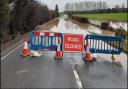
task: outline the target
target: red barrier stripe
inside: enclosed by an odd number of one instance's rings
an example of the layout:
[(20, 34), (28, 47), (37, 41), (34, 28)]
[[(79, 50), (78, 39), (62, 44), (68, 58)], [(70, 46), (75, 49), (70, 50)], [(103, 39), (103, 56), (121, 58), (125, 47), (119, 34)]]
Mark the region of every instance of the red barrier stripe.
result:
[(40, 32), (34, 32), (35, 37), (36, 36), (40, 36)]
[(49, 36), (50, 33), (49, 32), (45, 32), (45, 36)]
[(54, 36), (59, 36), (59, 33), (54, 33)]

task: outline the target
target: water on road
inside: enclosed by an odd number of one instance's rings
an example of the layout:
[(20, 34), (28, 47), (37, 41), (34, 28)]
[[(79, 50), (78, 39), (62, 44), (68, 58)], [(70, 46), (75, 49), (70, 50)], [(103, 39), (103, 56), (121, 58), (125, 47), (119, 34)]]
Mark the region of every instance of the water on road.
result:
[[(50, 28), (49, 29), (50, 31), (55, 32), (66, 33), (77, 34), (81, 34), (85, 37), (86, 35), (91, 33), (95, 33), (103, 35), (114, 35), (115, 33), (111, 31), (103, 30), (100, 29), (94, 26), (87, 24), (82, 24), (76, 21), (70, 20), (72, 19), (66, 20), (65, 20), (61, 18), (59, 20), (58, 18), (56, 22), (55, 20), (53, 24), (56, 24), (54, 25)], [(82, 54), (78, 53), (64, 53), (64, 59), (69, 62), (72, 63), (79, 64), (83, 64), (82, 57), (81, 58)], [(116, 61), (120, 61), (126, 72), (127, 70), (127, 54), (126, 54), (122, 52), (120, 55), (115, 55)], [(99, 59), (101, 61), (105, 60), (106, 62), (106, 60), (111, 61), (111, 56), (113, 55), (107, 54), (95, 54), (97, 55), (97, 59)], [(101, 24), (101, 21), (97, 21), (93, 20), (95, 21), (90, 21), (96, 24)], [(43, 32), (43, 28), (40, 28), (40, 31)]]
[[(97, 54), (97, 59), (100, 61), (91, 63), (88, 62), (84, 63), (82, 59), (83, 55), (80, 53), (69, 53), (65, 52), (63, 56), (63, 60), (56, 60), (54, 59), (55, 53), (54, 51), (41, 51), (42, 56), (38, 57), (33, 57), (29, 56), (25, 57), (19, 55), (22, 53), (24, 45), (22, 43), (21, 46), (17, 48), (12, 52), (7, 54), (6, 55), (1, 62), (1, 87), (4, 88), (33, 88), (79, 88), (80, 82), (81, 80), (82, 87), (85, 88), (126, 88), (127, 86), (127, 77), (125, 73), (124, 72), (123, 68), (115, 63), (110, 62), (111, 55), (99, 54)], [(81, 27), (80, 23), (75, 23), (70, 20), (56, 19), (44, 25), (40, 25), (39, 28), (40, 32), (48, 31), (65, 33), (78, 34), (82, 34), (86, 37), (86, 34), (90, 34), (88, 31), (98, 32), (96, 33), (102, 34), (102, 30), (100, 30), (100, 29), (90, 25), (86, 25)], [(127, 63), (127, 58), (126, 54), (122, 53), (121, 54), (116, 56), (117, 58), (123, 65), (126, 69)]]

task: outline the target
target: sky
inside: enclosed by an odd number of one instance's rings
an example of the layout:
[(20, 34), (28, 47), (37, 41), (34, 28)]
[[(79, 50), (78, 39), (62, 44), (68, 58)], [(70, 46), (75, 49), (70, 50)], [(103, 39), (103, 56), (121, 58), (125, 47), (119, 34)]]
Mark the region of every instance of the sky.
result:
[(94, 2), (99, 1), (105, 1), (108, 5), (111, 9), (112, 8), (116, 5), (122, 6), (123, 2), (126, 8), (127, 6), (127, 0), (36, 0), (42, 3), (43, 5), (43, 3), (47, 5), (49, 9), (50, 9), (54, 10), (55, 8), (56, 3), (57, 4), (59, 8), (60, 13), (62, 11), (64, 11), (64, 7), (66, 3), (78, 2), (87, 1), (96, 1)]

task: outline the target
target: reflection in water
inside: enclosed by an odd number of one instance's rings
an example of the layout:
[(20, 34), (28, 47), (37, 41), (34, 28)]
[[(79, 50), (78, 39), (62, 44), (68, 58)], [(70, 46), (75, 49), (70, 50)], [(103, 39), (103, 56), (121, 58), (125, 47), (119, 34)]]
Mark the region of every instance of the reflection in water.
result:
[[(84, 34), (82, 35), (86, 36), (86, 34), (91, 34), (88, 32), (92, 32), (105, 35), (114, 35), (115, 33), (111, 31), (104, 30), (100, 30), (100, 29), (91, 25), (85, 24), (75, 23), (69, 20), (58, 19), (58, 20), (45, 25), (43, 25), (42, 24), (42, 29), (44, 29), (43, 27), (48, 26), (50, 26), (49, 30), (53, 32), (67, 33), (80, 34)], [(74, 54), (70, 55), (70, 53), (64, 53), (64, 60), (73, 63), (71, 62), (78, 64), (83, 64), (83, 61), (79, 59), (81, 59), (81, 54), (77, 54), (79, 55)], [(126, 54), (122, 52), (120, 55), (115, 55), (116, 59), (116, 61), (120, 61), (125, 69), (127, 69), (127, 54)], [(111, 55), (105, 54), (98, 54), (97, 59), (101, 59), (102, 60), (106, 59), (111, 60)], [(53, 52), (52, 51), (49, 56), (49, 53), (45, 52), (44, 51), (43, 55), (47, 56), (51, 59), (53, 59), (53, 57), (55, 53)], [(98, 22), (97, 20), (97, 24), (101, 24)], [(47, 29), (46, 31), (48, 31)], [(44, 30), (43, 31), (44, 33)]]
[(59, 19), (59, 22), (57, 26), (52, 27), (54, 28), (49, 29), (54, 32), (68, 33), (79, 34), (84, 34), (82, 35), (86, 36), (86, 34), (91, 34), (88, 32), (93, 32), (99, 34), (101, 34), (102, 31), (98, 28), (95, 27), (91, 25), (86, 26), (86, 27), (87, 28), (83, 29), (79, 26), (75, 24), (68, 20), (65, 20)]
[(110, 25), (110, 26), (116, 29), (120, 28), (121, 26), (126, 32), (127, 30), (127, 23), (125, 22), (112, 22), (111, 20)]
[(106, 35), (115, 35), (115, 32), (110, 31), (106, 30), (102, 30), (94, 26), (88, 24), (84, 25), (86, 24), (80, 24), (73, 22), (69, 20), (67, 20), (59, 19), (58, 25), (57, 25), (50, 29), (51, 31), (56, 32), (67, 33), (80, 34), (84, 34), (82, 35), (86, 36), (86, 34), (94, 33)]
[[(86, 24), (80, 23), (74, 20), (71, 20), (72, 22), (76, 24), (83, 29), (87, 30), (87, 31), (99, 34), (111, 36), (111, 35), (115, 35), (115, 32), (113, 31), (105, 30), (101, 30), (98, 28), (89, 24)], [(101, 23), (95, 20), (92, 20), (91, 24), (92, 23), (99, 24), (100, 26)]]

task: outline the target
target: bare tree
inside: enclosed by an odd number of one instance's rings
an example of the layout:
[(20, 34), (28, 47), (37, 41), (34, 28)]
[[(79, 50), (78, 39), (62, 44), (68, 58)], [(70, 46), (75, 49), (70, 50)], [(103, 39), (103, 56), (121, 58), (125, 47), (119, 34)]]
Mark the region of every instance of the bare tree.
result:
[(69, 3), (66, 3), (65, 7), (65, 11), (68, 11), (69, 9)]
[(122, 5), (122, 9), (126, 8), (125, 7), (124, 2)]
[(118, 5), (116, 5), (115, 8), (118, 9), (121, 7)]
[(67, 3), (65, 6), (65, 10), (68, 11), (86, 11), (93, 10), (102, 9), (106, 9), (107, 7), (107, 3), (105, 2), (100, 1), (96, 2), (90, 1), (83, 1), (85, 2), (81, 2), (77, 3), (79, 2), (71, 3)]

